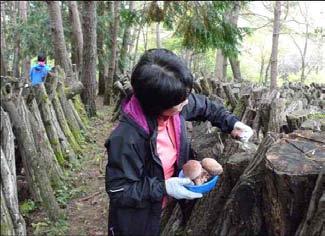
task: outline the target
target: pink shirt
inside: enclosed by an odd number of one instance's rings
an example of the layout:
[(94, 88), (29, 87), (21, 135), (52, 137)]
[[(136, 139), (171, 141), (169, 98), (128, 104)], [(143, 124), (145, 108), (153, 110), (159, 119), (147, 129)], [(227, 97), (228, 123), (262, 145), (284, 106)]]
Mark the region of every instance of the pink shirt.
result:
[[(165, 118), (158, 118), (158, 124), (157, 147), (157, 152), (162, 163), (164, 174), (165, 180), (173, 176), (174, 172), (174, 165), (176, 161), (177, 158), (176, 139), (175, 131), (173, 123), (173, 118), (171, 117), (166, 120), (163, 119)], [(167, 198), (165, 197), (164, 196), (163, 203), (163, 208), (166, 206), (167, 202)]]

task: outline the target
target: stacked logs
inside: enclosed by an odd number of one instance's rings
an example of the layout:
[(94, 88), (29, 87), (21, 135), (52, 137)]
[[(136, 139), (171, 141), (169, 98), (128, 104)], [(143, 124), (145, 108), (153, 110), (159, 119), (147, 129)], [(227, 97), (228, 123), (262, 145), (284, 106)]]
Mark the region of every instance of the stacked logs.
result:
[[(79, 114), (76, 110), (73, 102), (67, 98), (64, 90), (64, 86), (65, 75), (61, 69), (57, 67), (57, 71), (52, 71), (51, 76), (48, 76), (44, 84), (40, 84), (32, 87), (20, 79), (9, 77), (1, 77), (1, 175), (1, 210), (2, 214), (1, 221), (1, 234), (6, 235), (26, 235), (25, 223), (18, 209), (18, 204), (16, 172), (20, 175), (24, 175), (27, 180), (29, 191), (33, 200), (40, 203), (45, 210), (50, 219), (54, 221), (58, 220), (63, 213), (54, 195), (55, 189), (63, 184), (63, 168), (72, 164), (81, 153), (80, 143), (82, 140), (82, 135), (81, 130), (85, 128), (81, 121)], [(16, 169), (15, 163), (20, 164), (20, 157), (23, 168)]]

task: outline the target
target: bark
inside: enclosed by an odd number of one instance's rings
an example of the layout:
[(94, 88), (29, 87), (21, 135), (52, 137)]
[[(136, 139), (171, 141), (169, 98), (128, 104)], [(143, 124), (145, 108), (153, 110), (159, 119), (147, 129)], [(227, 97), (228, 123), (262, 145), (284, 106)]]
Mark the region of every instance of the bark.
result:
[(16, 27), (15, 28), (17, 29), (15, 33), (15, 42), (14, 51), (13, 66), (12, 70), (13, 72), (13, 76), (17, 78), (21, 77), (20, 76), (20, 70), (19, 66), (21, 54), (20, 51), (20, 33), (18, 30), (18, 26), (20, 23), (20, 2), (16, 1), (13, 3), (15, 4), (14, 15), (14, 23)]
[(113, 88), (114, 78), (116, 63), (117, 50), (118, 44), (117, 46), (117, 41), (119, 26), (119, 20), (120, 2), (116, 1), (112, 4), (114, 4), (114, 23), (112, 33), (112, 47), (111, 45), (112, 51), (112, 55), (107, 79), (105, 82), (105, 92), (103, 102), (104, 105), (108, 105), (112, 104), (113, 98)]
[(218, 49), (216, 55), (216, 60), (215, 75), (215, 79), (218, 81), (225, 81), (223, 80), (224, 78), (223, 68), (224, 62), (224, 56), (221, 49)]
[(60, 5), (59, 1), (47, 1), (49, 14), (50, 18), (52, 35), (52, 41), (54, 46), (55, 58), (55, 64), (62, 66), (66, 74), (66, 78), (65, 83), (68, 88), (66, 92), (68, 96), (73, 96), (80, 93), (83, 88), (82, 82), (77, 81), (76, 75), (73, 73), (72, 66), (67, 49), (64, 37), (62, 19)]
[(1, 144), (5, 146), (1, 146), (1, 191), (3, 191), (3, 196), (1, 196), (1, 201), (3, 201), (7, 208), (10, 215), (11, 221), (16, 235), (26, 235), (26, 225), (24, 220), (22, 216), (19, 211), (17, 191), (16, 175), (15, 158), (14, 137), (13, 133), (11, 129), (11, 123), (8, 114), (1, 109), (1, 115), (2, 119), (1, 126)]
[(91, 117), (96, 116), (96, 102), (95, 104), (96, 96), (97, 83), (96, 78), (96, 63), (97, 57), (96, 46), (97, 48), (96, 29), (97, 22), (96, 13), (96, 1), (82, 1), (83, 7), (83, 36), (85, 40), (84, 45), (83, 52), (83, 56), (84, 60), (82, 73), (81, 80), (84, 86), (84, 89), (81, 94), (81, 98), (85, 106), (86, 111), (88, 116)]
[[(240, 63), (238, 59), (238, 56), (233, 57), (229, 58), (229, 60), (233, 74), (235, 80), (237, 81), (241, 81), (242, 79), (240, 68)], [(235, 27), (237, 27), (239, 14), (240, 8), (240, 4), (242, 4), (238, 1), (234, 1), (234, 6), (230, 14), (230, 15), (229, 19), (231, 24)]]
[(56, 188), (62, 185), (63, 173), (61, 168), (57, 160), (54, 152), (52, 148), (43, 123), (40, 112), (35, 99), (29, 105), (29, 109), (31, 112), (29, 117), (31, 121), (31, 126), (35, 142), (37, 149), (40, 154), (40, 157), (44, 158), (43, 162), (45, 167), (48, 172), (52, 187)]
[(160, 22), (157, 22), (156, 25), (156, 44), (157, 48), (161, 48), (160, 32)]
[(278, 50), (278, 45), (280, 29), (280, 25), (281, 5), (281, 1), (276, 1), (275, 3), (274, 12), (274, 16), (273, 35), (272, 44), (271, 63), (271, 79), (270, 90), (272, 90), (276, 88), (277, 86), (277, 76)]
[[(22, 71), (21, 76), (25, 79), (26, 83), (29, 79), (29, 75), (31, 64), (29, 56), (25, 56), (25, 57), (22, 62)], [(27, 14), (28, 2), (26, 1), (21, 1), (20, 0), (19, 5), (20, 16), (22, 23), (25, 23), (27, 20)]]
[[(97, 44), (98, 64), (98, 74), (99, 72), (98, 81), (98, 95), (104, 95), (105, 89), (104, 64), (105, 66), (107, 60), (105, 55), (104, 46), (104, 33), (100, 24), (98, 24), (97, 31)], [(98, 2), (97, 13), (99, 19), (103, 17), (104, 15), (105, 9), (105, 5), (108, 4), (112, 5), (111, 1), (106, 3), (104, 2)], [(108, 16), (111, 13), (108, 9)], [(111, 7), (107, 8), (111, 10)]]
[(6, 17), (5, 10), (5, 2), (1, 1), (1, 28), (0, 26), (1, 32), (1, 36), (2, 34), (1, 41), (1, 48), (0, 52), (1, 60), (1, 68), (0, 75), (2, 76), (6, 76), (7, 74), (8, 69), (7, 60), (5, 54), (6, 56), (5, 50), (6, 52), (6, 44), (4, 34), (6, 26), (5, 21), (5, 15)]
[[(123, 74), (125, 70), (129, 64), (129, 56), (128, 56), (130, 52), (128, 49), (131, 43), (131, 27), (130, 25), (126, 25), (124, 31), (123, 38), (120, 55), (119, 66), (120, 73), (122, 73)], [(132, 12), (134, 8), (134, 1), (129, 1), (129, 11), (131, 11)]]
[(63, 81), (65, 80), (65, 74), (63, 70), (59, 67), (57, 69), (58, 77), (57, 94), (59, 98), (60, 102), (66, 118), (71, 131), (78, 142), (81, 140), (81, 135), (80, 128), (76, 119), (73, 113), (73, 109), (67, 98), (65, 94)]
[(77, 121), (78, 125), (81, 130), (85, 130), (86, 129), (81, 118), (80, 118), (79, 114), (75, 108), (75, 105), (73, 104), (76, 104), (71, 101), (73, 100), (69, 100), (69, 102), (71, 109), (76, 121)]
[(61, 146), (60, 143), (58, 132), (54, 123), (51, 112), (52, 112), (51, 105), (52, 107), (51, 102), (49, 98), (45, 89), (44, 84), (40, 84), (38, 85), (33, 87), (33, 90), (37, 104), (38, 104), (41, 115), (46, 131), (48, 137), (51, 145), (55, 154), (57, 161), (61, 164), (59, 165), (63, 166), (65, 161), (65, 156)]
[[(1, 206), (1, 226), (0, 231), (1, 235), (16, 235), (11, 217), (7, 206), (5, 201), (4, 194), (2, 188), (2, 183), (0, 183), (1, 191), (1, 200), (0, 198)], [(2, 148), (1, 150), (1, 156), (2, 154)]]
[(272, 92), (268, 94), (267, 98), (262, 101), (261, 102), (260, 106), (261, 118), (261, 124), (263, 127), (263, 132), (264, 136), (267, 132), (273, 131), (271, 132), (280, 132), (280, 128), (282, 124), (282, 122), (285, 118), (283, 117), (284, 113), (284, 99), (280, 98), (279, 97), (279, 93), (275, 90), (272, 91)]
[(68, 2), (70, 18), (72, 26), (73, 37), (72, 44), (74, 45), (75, 51), (76, 49), (75, 55), (77, 55), (76, 60), (77, 67), (79, 72), (81, 71), (83, 63), (82, 64), (83, 52), (83, 34), (81, 25), (80, 18), (77, 1), (70, 1)]
[(58, 80), (56, 76), (55, 76), (48, 77), (47, 82), (45, 85), (48, 94), (51, 99), (52, 104), (59, 124), (63, 132), (69, 143), (75, 152), (80, 153), (81, 149), (70, 129), (63, 110), (59, 99), (56, 91), (58, 82)]
[(262, 213), (260, 209), (261, 205), (260, 200), (258, 197), (261, 193), (263, 185), (262, 179), (265, 162), (265, 156), (268, 149), (275, 141), (276, 137), (269, 135), (264, 139), (252, 160), (241, 176), (239, 180), (231, 191), (221, 213), (215, 223), (211, 233), (214, 235), (257, 235), (263, 231), (262, 226)]
[(61, 213), (57, 203), (47, 174), (47, 170), (44, 168), (44, 164), (37, 151), (30, 124), (28, 112), (25, 102), (21, 96), (14, 96), (11, 94), (2, 94), (2, 103), (5, 109), (8, 113), (12, 122), (17, 140), (20, 145), (19, 149), (23, 158), (24, 168), (26, 170), (28, 182), (31, 192), (37, 200), (41, 200), (43, 206), (50, 219), (56, 221), (60, 217)]
[(298, 236), (310, 235), (312, 236), (321, 235), (323, 231), (324, 233), (324, 228), (325, 210), (324, 212), (325, 204), (325, 195), (324, 191), (325, 179), (324, 171), (322, 171), (319, 175), (317, 179), (315, 187), (313, 191), (308, 210), (306, 216), (302, 222), (297, 230), (295, 235)]
[(229, 102), (231, 105), (232, 109), (235, 109), (237, 105), (238, 102), (231, 89), (229, 84), (223, 84), (223, 88), (225, 92)]

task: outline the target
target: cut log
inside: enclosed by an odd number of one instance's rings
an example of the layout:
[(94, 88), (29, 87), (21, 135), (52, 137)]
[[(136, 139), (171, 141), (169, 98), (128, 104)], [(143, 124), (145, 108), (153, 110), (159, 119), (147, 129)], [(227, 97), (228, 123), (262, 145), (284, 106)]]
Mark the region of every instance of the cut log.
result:
[(286, 116), (289, 130), (289, 132), (293, 132), (295, 130), (299, 129), (301, 126), (303, 122), (307, 120), (309, 115), (310, 115), (310, 111), (308, 110), (298, 110), (300, 111), (296, 111), (292, 112)]
[(51, 103), (45, 89), (44, 84), (40, 84), (38, 85), (33, 87), (33, 91), (41, 114), (42, 118), (49, 140), (54, 152), (57, 159), (60, 164), (60, 165), (64, 165), (65, 160), (64, 159), (64, 153), (60, 144), (58, 133), (58, 131), (55, 126), (53, 119), (54, 115), (56, 114), (52, 114)]
[(49, 96), (53, 106), (58, 121), (63, 132), (69, 143), (72, 147), (75, 152), (80, 153), (81, 153), (80, 147), (73, 135), (68, 124), (60, 102), (57, 95), (56, 91), (58, 80), (55, 76), (51, 77), (47, 77), (47, 83), (45, 84), (47, 92)]
[(30, 191), (33, 195), (35, 200), (40, 200), (45, 210), (50, 218), (55, 221), (59, 218), (61, 214), (60, 209), (54, 195), (47, 173), (47, 171), (44, 167), (43, 159), (39, 157), (33, 136), (30, 123), (28, 116), (28, 111), (24, 100), (20, 97), (12, 96), (12, 94), (4, 94), (7, 96), (2, 95), (2, 103), (9, 115), (16, 132), (15, 131), (15, 135), (20, 146), (19, 148), (23, 159), (24, 167), (27, 173), (28, 181), (30, 187)]
[(1, 192), (1, 196), (0, 200), (1, 204), (1, 226), (0, 231), (1, 235), (16, 235), (11, 217), (7, 206), (5, 200), (1, 184), (0, 182)]
[(40, 158), (44, 158), (43, 162), (49, 174), (50, 179), (52, 187), (56, 188), (62, 184), (63, 174), (62, 170), (57, 160), (49, 140), (37, 105), (34, 98), (29, 106), (30, 113), (29, 118), (31, 122), (31, 126), (35, 142)]
[(237, 105), (238, 102), (232, 91), (229, 83), (227, 83), (222, 85), (224, 91), (227, 97), (229, 102), (231, 105), (232, 109), (235, 109)]
[[(4, 154), (4, 153), (1, 147), (1, 203), (3, 200), (6, 207), (4, 208), (7, 208), (9, 213), (10, 220), (13, 226), (15, 232), (16, 233), (12, 235), (26, 235), (26, 225), (24, 220), (22, 216), (19, 211), (17, 191), (16, 185), (17, 187), (15, 175), (12, 171), (16, 171), (10, 169), (8, 163), (7, 159)], [(11, 148), (14, 149), (14, 147)]]

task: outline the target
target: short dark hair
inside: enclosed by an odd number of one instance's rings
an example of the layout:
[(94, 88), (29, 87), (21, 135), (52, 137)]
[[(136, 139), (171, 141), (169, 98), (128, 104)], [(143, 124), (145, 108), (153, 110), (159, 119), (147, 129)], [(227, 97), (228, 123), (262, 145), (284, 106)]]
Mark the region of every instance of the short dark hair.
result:
[(37, 60), (42, 62), (46, 61), (46, 53), (42, 52), (41, 51), (38, 55), (38, 59)]
[(182, 59), (172, 52), (166, 49), (149, 49), (142, 55), (134, 69), (131, 76), (131, 83), (133, 88), (134, 94), (139, 101), (144, 111), (148, 115), (157, 116), (165, 110), (181, 103), (187, 98), (192, 89), (193, 83), (193, 77), (190, 71)]

